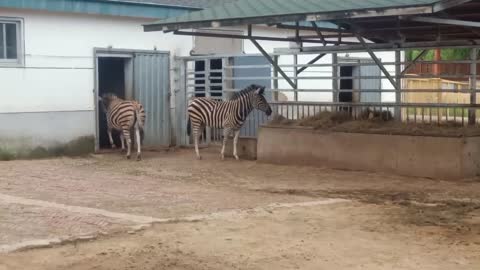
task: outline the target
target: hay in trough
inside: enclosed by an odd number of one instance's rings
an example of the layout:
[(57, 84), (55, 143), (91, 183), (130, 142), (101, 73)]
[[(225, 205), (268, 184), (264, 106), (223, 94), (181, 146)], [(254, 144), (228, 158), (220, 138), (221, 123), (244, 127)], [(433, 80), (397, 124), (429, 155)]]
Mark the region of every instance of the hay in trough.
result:
[(338, 132), (379, 134), (404, 135), (453, 137), (476, 136), (480, 136), (480, 127), (476, 126), (465, 126), (460, 123), (451, 121), (440, 123), (409, 123), (393, 121), (391, 113), (387, 111), (379, 112), (367, 111), (359, 114), (358, 119), (354, 119), (349, 112), (321, 112), (313, 116), (297, 120), (289, 120), (279, 114), (268, 124), (278, 126), (291, 126), (312, 127), (315, 129)]

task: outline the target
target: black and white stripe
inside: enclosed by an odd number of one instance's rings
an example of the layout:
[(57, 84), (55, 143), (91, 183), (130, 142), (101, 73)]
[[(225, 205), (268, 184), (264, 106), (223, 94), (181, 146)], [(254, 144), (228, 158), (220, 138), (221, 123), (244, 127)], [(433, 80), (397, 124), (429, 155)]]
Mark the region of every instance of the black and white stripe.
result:
[(222, 159), (224, 159), (225, 146), (229, 136), (233, 131), (234, 135), (234, 147), (233, 151), (234, 156), (238, 161), (237, 148), (238, 137), (241, 128), (247, 117), (254, 108), (265, 112), (268, 116), (271, 115), (272, 111), (264, 96), (265, 87), (256, 85), (250, 85), (250, 86), (238, 92), (228, 101), (220, 101), (208, 98), (194, 98), (192, 102), (188, 106), (188, 113), (195, 141), (195, 149), (198, 159), (201, 159), (198, 147), (199, 136), (205, 127), (219, 128), (223, 128), (223, 144), (221, 154)]
[(141, 160), (141, 145), (142, 137), (145, 121), (145, 111), (143, 105), (136, 101), (124, 100), (113, 94), (105, 94), (100, 99), (104, 106), (104, 111), (106, 111), (108, 132), (109, 140), (112, 148), (116, 148), (112, 137), (112, 129), (120, 131), (120, 134), (122, 146), (122, 150), (126, 149), (124, 143), (126, 140), (127, 146), (127, 157), (129, 160), (131, 153), (131, 146), (132, 142), (131, 131), (133, 131), (135, 135), (135, 140), (137, 143), (137, 160)]

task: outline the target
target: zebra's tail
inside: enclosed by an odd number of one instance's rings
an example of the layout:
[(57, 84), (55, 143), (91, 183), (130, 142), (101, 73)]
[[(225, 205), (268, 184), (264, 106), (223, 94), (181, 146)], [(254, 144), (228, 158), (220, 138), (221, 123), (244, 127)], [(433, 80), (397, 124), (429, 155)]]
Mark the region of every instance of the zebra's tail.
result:
[(139, 128), (140, 134), (140, 139), (142, 144), (143, 144), (144, 138), (144, 122), (141, 116), (140, 108), (136, 108), (135, 110), (134, 117), (134, 125)]
[(191, 123), (190, 118), (188, 118), (187, 127), (187, 135), (190, 136), (191, 136)]

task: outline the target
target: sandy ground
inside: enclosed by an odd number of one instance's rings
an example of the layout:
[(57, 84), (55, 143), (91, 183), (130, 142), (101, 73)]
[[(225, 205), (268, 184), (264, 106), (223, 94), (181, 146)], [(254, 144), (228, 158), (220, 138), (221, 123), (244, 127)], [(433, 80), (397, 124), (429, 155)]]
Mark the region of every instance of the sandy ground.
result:
[[(249, 161), (219, 160), (219, 154), (210, 150), (204, 152), (204, 160), (196, 161), (191, 149), (147, 154), (143, 162), (126, 161), (118, 154), (97, 155), (91, 158), (0, 162), (0, 246), (6, 251), (0, 254), (0, 269), (209, 269), (463, 269), (480, 269), (480, 179), (452, 182), (361, 172), (340, 171), (321, 168), (267, 165)], [(43, 248), (27, 249), (7, 252), (8, 248), (31, 242), (55, 238), (62, 240)], [(133, 232), (132, 227), (154, 223), (143, 230)]]

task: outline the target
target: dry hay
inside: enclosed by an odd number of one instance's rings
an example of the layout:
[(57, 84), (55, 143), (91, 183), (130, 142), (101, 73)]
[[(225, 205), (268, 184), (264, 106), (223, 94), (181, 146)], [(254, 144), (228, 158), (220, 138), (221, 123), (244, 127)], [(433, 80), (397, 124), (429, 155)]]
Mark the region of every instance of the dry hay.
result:
[(280, 115), (274, 116), (273, 120), (269, 122), (270, 125), (279, 126), (292, 126), (311, 127), (317, 129), (340, 132), (359, 133), (402, 135), (432, 136), (449, 137), (480, 136), (480, 128), (477, 126), (464, 126), (460, 123), (454, 122), (438, 123), (422, 123), (402, 123), (393, 121), (392, 115), (388, 112), (375, 112), (367, 110), (359, 115), (358, 119), (354, 119), (349, 112), (321, 112), (313, 116), (297, 120), (290, 120)]

